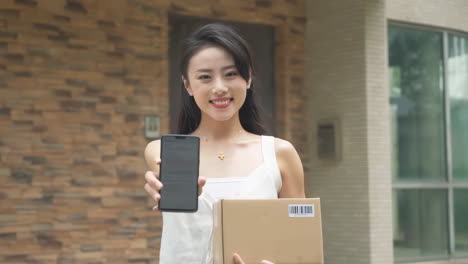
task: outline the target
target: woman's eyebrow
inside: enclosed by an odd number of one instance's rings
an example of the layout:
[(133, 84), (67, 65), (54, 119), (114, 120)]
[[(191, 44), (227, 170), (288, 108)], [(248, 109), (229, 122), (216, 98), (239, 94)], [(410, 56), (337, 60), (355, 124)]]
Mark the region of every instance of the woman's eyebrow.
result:
[(208, 69), (199, 69), (195, 70), (195, 72), (211, 72), (214, 70)]
[(224, 70), (232, 68), (236, 68), (236, 66), (234, 65), (230, 65), (222, 67), (222, 70)]
[[(203, 68), (202, 69), (198, 69), (193, 72), (199, 73), (198, 72), (206, 73), (204, 72), (209, 73), (214, 71), (211, 69), (205, 68), (207, 69)], [(221, 68), (222, 71), (233, 68), (237, 68), (236, 67), (235, 65), (228, 65)]]

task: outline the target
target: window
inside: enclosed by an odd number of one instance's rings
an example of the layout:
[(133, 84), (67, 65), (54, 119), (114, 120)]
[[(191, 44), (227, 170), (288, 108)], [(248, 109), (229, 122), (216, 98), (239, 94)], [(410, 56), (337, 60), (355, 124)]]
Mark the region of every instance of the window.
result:
[(441, 259), (468, 255), (468, 166), (468, 37), (445, 32), (426, 30), (396, 25), (390, 25), (388, 33), (392, 143), (394, 252), (396, 261), (409, 261), (431, 259)]

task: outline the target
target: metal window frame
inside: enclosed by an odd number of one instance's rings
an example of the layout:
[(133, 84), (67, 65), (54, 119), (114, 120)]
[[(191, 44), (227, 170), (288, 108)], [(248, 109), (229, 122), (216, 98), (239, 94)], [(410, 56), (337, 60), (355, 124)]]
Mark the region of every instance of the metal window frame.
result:
[(449, 87), (449, 82), (447, 73), (448, 67), (448, 33), (444, 30), (442, 43), (443, 47), (443, 81), (444, 89), (443, 87), (444, 105), (444, 113), (445, 121), (444, 119), (445, 131), (445, 143), (446, 169), (447, 181), (449, 185), (447, 192), (448, 194), (448, 212), (449, 234), (449, 256), (455, 256), (455, 244), (454, 211), (453, 186), (453, 179), (452, 170), (453, 166), (452, 161), (452, 152), (451, 129), (451, 115), (450, 110)]

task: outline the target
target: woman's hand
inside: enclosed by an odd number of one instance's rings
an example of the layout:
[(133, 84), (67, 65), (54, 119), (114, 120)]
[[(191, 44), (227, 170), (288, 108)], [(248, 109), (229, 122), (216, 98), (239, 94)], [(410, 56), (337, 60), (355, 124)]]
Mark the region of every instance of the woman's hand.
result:
[[(153, 208), (153, 210), (157, 210), (158, 208), (158, 202), (161, 198), (160, 194), (160, 190), (161, 190), (163, 186), (161, 182), (159, 180), (159, 171), (147, 171), (145, 174), (146, 183), (144, 187), (146, 191), (157, 203)], [(158, 160), (156, 162), (156, 167), (157, 165), (158, 169), (162, 161)]]
[[(235, 264), (246, 264), (242, 259), (239, 254), (235, 253), (234, 252), (233, 259)], [(264, 264), (273, 264), (275, 263), (265, 260), (263, 260), (259, 263)]]
[[(144, 187), (144, 188), (151, 197), (157, 202), (155, 206), (154, 205), (153, 210), (157, 210), (158, 208), (158, 202), (161, 198), (160, 192), (163, 187), (163, 185), (159, 180), (159, 170), (155, 171), (147, 171), (145, 174), (145, 178), (147, 182)], [(206, 182), (206, 178), (202, 176), (201, 175), (198, 179), (198, 192), (199, 196), (202, 192), (202, 189)], [(160, 160), (156, 160), (156, 166), (158, 169), (161, 163), (161, 161)]]

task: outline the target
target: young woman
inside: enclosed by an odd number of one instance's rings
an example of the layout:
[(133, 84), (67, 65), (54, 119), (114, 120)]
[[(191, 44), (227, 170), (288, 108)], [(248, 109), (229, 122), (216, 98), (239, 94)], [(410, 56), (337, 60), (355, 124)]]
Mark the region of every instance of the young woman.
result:
[[(250, 53), (246, 41), (231, 27), (219, 24), (208, 24), (193, 33), (185, 42), (180, 67), (182, 82), (182, 93), (183, 105), (180, 115), (178, 133), (200, 136), (200, 174), (198, 183), (200, 188), (199, 207), (197, 213), (163, 213), (163, 226), (160, 253), (160, 264), (175, 263), (212, 263), (211, 246), (212, 222), (212, 204), (219, 199), (270, 199), (292, 197), (305, 197), (303, 167), (297, 152), (289, 142), (281, 139), (262, 135), (264, 131), (260, 124), (258, 112), (253, 95), (255, 90), (254, 71)], [(159, 192), (163, 187), (159, 180), (160, 142), (156, 140), (148, 144), (145, 150), (145, 157), (150, 170), (145, 173), (146, 182), (145, 189), (157, 202), (160, 198)], [(233, 258), (235, 263), (240, 264), (244, 263), (240, 255), (234, 254)], [(261, 263), (272, 263), (265, 260)]]

